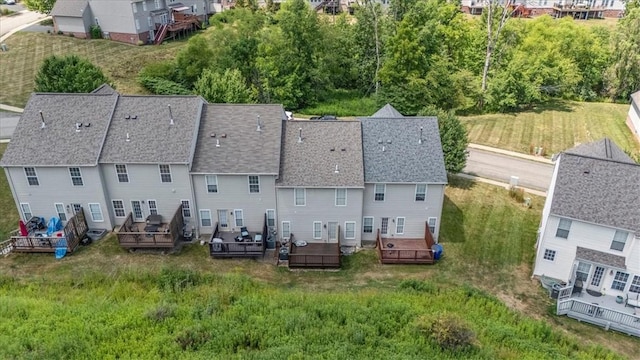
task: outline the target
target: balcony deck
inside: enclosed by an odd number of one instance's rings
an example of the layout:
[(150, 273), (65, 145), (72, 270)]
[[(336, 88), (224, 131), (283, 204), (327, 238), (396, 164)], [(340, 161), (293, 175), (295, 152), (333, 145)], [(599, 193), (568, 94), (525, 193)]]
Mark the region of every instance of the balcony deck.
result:
[(177, 242), (180, 237), (184, 222), (182, 215), (182, 205), (180, 205), (169, 222), (158, 225), (155, 231), (145, 231), (146, 223), (137, 223), (133, 221), (132, 213), (129, 213), (123, 225), (117, 231), (117, 236), (120, 246), (127, 249), (140, 249), (144, 248), (157, 249), (171, 249), (175, 247)]
[[(256, 258), (263, 257), (265, 253), (266, 247), (267, 227), (265, 218), (265, 223), (261, 232), (255, 232), (249, 231), (249, 236), (241, 242), (235, 240), (241, 235), (240, 232), (223, 232), (219, 231), (218, 223), (215, 226), (209, 242), (210, 254), (213, 258)], [(261, 235), (261, 239), (256, 241), (256, 235)]]
[(381, 264), (432, 264), (436, 262), (433, 250), (431, 248), (435, 242), (427, 225), (425, 222), (425, 234), (424, 238), (382, 238), (378, 228), (376, 239), (378, 253)]
[(309, 243), (305, 246), (296, 246), (293, 242), (290, 246), (289, 259), (289, 268), (339, 268), (341, 265), (340, 245), (338, 241), (334, 243)]

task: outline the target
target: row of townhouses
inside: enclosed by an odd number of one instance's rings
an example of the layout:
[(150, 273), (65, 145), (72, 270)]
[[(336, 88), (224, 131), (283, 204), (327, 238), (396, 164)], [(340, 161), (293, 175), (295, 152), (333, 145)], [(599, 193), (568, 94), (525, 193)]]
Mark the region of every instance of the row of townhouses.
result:
[(343, 245), (360, 247), (363, 241), (374, 241), (378, 228), (384, 237), (424, 238), (426, 223), (437, 240), (447, 178), (436, 117), (404, 117), (388, 104), (372, 116), (350, 121), (324, 121), (288, 120), (281, 105), (252, 105), (208, 104), (199, 96), (125, 96), (105, 85), (90, 94), (35, 93), (31, 96), (0, 164), (4, 169), (22, 219), (27, 222), (32, 216), (58, 217), (64, 222), (83, 207), (90, 227), (111, 229), (122, 224), (131, 212), (135, 222), (144, 222), (149, 214), (158, 214), (168, 219), (181, 204), (183, 217), (198, 234), (211, 234), (216, 224), (220, 231), (238, 231), (242, 227), (261, 230), (265, 220), (284, 239), (294, 232), (298, 238), (318, 242), (333, 242), (339, 237)]
[[(521, 17), (538, 16), (546, 14), (558, 18), (569, 16), (578, 19), (584, 20), (589, 19), (614, 18), (621, 17), (624, 13), (626, 2), (622, 0), (543, 0), (515, 1), (499, 0), (497, 4), (508, 6), (512, 16)], [(472, 15), (480, 15), (489, 3), (493, 3), (493, 0), (461, 0), (461, 10)]]

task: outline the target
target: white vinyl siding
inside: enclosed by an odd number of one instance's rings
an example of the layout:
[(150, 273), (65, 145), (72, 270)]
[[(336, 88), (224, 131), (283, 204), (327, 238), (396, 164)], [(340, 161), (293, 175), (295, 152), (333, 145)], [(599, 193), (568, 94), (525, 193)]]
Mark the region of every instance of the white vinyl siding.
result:
[(572, 222), (571, 220), (565, 219), (560, 219), (558, 227), (556, 233), (556, 237), (567, 239), (569, 234)]
[(92, 220), (92, 221), (97, 222), (103, 222), (104, 220), (100, 204), (98, 203), (90, 203), (88, 204)]
[(76, 167), (71, 167), (70, 169), (69, 167), (70, 178), (71, 176), (72, 184), (75, 186), (84, 186), (80, 168)]
[(373, 233), (374, 219), (373, 217), (364, 217), (363, 220), (363, 233)]
[(335, 205), (338, 206), (347, 206), (347, 189), (337, 188), (335, 191)]
[(34, 167), (25, 167), (24, 170), (27, 181), (30, 186), (39, 186), (39, 182), (36, 171)]
[(345, 239), (355, 239), (355, 230), (356, 222), (352, 221), (348, 221), (346, 222), (345, 223)]
[(118, 180), (119, 183), (128, 183), (129, 179), (127, 170), (127, 166), (124, 164), (116, 164), (115, 167)]
[(417, 184), (416, 186), (415, 197), (415, 201), (424, 201), (426, 200), (426, 196), (427, 186), (426, 184)]
[(33, 216), (31, 211), (30, 204), (28, 203), (20, 203), (20, 207), (25, 221), (27, 221)]
[(183, 218), (190, 218), (191, 216), (190, 201), (188, 200), (181, 200), (183, 216)]
[(57, 214), (58, 214), (58, 218), (62, 221), (67, 221), (66, 213), (65, 211), (64, 204), (62, 203), (56, 203), (54, 204)]
[(316, 239), (321, 239), (322, 233), (322, 223), (319, 221), (314, 221), (313, 224), (313, 238)]
[(205, 178), (206, 186), (208, 194), (209, 193), (218, 193), (218, 180), (216, 175), (206, 175)]
[(619, 230), (616, 230), (614, 236), (613, 240), (610, 247), (611, 250), (623, 251), (628, 237), (628, 232)]
[(158, 213), (157, 204), (156, 200), (147, 200), (149, 212), (150, 215), (157, 215)]
[(374, 201), (384, 201), (385, 199), (385, 195), (386, 185), (384, 184), (375, 184), (374, 189)]
[(296, 206), (305, 206), (306, 204), (306, 189), (304, 188), (295, 188), (294, 191), (294, 201)]
[(243, 210), (241, 209), (235, 209), (234, 212), (235, 226), (240, 227), (244, 226), (244, 221)]
[(260, 193), (260, 180), (259, 176), (248, 176), (249, 192), (250, 193)]
[(201, 226), (204, 227), (211, 227), (212, 225), (211, 212), (209, 209), (203, 209), (201, 210), (200, 211), (200, 216)]
[(396, 220), (396, 234), (404, 234), (405, 220), (405, 218), (403, 217), (397, 217)]
[(112, 200), (112, 201), (115, 217), (120, 218), (124, 218), (126, 215), (126, 213), (123, 200)]
[(172, 179), (170, 165), (162, 164), (159, 167), (161, 182), (164, 183), (171, 183)]
[(282, 238), (285, 239), (289, 239), (291, 235), (290, 221), (282, 221)]

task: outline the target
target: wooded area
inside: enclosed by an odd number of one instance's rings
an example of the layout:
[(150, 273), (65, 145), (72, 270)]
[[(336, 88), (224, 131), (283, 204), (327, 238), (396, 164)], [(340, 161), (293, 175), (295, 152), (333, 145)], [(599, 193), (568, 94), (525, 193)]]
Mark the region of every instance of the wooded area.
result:
[[(435, 107), (460, 113), (503, 112), (526, 108), (557, 98), (590, 101), (607, 99), (626, 102), (630, 94), (640, 88), (640, 9), (632, 7), (614, 30), (598, 26), (583, 26), (570, 18), (556, 19), (546, 16), (530, 19), (507, 19), (498, 36), (488, 31), (490, 23), (495, 30), (501, 20), (501, 11), (496, 11), (490, 22), (486, 15), (472, 18), (462, 13), (456, 4), (440, 0), (415, 0), (392, 2), (388, 11), (370, 2), (356, 9), (354, 15), (342, 14), (333, 16), (317, 14), (304, 0), (289, 0), (277, 12), (248, 5), (215, 15), (210, 20), (210, 29), (192, 38), (179, 52), (176, 59), (148, 65), (140, 74), (140, 82), (153, 93), (198, 93), (211, 102), (242, 102), (283, 103), (287, 109), (298, 109), (326, 100), (337, 90), (357, 92), (363, 97), (374, 97), (379, 104), (391, 103), (403, 114), (417, 114), (426, 107)], [(488, 43), (491, 49), (490, 66), (487, 71), (486, 85), (482, 86)]]

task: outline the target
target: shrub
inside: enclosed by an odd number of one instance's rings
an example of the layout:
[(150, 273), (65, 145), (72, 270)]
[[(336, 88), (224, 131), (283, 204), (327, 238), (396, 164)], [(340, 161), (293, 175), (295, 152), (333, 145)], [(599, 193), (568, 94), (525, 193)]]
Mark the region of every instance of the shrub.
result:
[(102, 31), (100, 26), (98, 25), (92, 25), (90, 28), (90, 34), (92, 39), (101, 39), (102, 37)]
[(64, 32), (60, 30), (56, 33), (59, 35), (64, 35)]
[(45, 26), (53, 26), (53, 20), (51, 19), (45, 19), (40, 22), (40, 25)]
[(189, 287), (198, 285), (201, 280), (200, 274), (190, 270), (174, 269), (163, 269), (158, 279), (158, 286), (163, 290), (173, 292), (179, 292)]
[(154, 322), (161, 322), (168, 318), (174, 317), (175, 313), (175, 309), (172, 305), (163, 304), (154, 309), (149, 310), (146, 314), (146, 318)]
[(207, 331), (201, 327), (187, 328), (177, 335), (175, 340), (180, 346), (184, 350), (196, 350), (210, 339), (211, 335)]
[(154, 94), (161, 95), (189, 95), (191, 92), (187, 89), (181, 85), (175, 82), (161, 78), (153, 77), (140, 77), (139, 81), (142, 86)]
[(430, 338), (436, 342), (443, 350), (457, 350), (472, 347), (475, 340), (475, 336), (473, 332), (463, 320), (451, 314), (445, 314), (432, 321), (428, 329)]
[(422, 281), (415, 279), (406, 279), (401, 282), (399, 286), (402, 289), (410, 289), (419, 292), (433, 293), (436, 292), (436, 288), (433, 284)]

